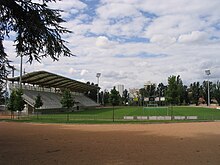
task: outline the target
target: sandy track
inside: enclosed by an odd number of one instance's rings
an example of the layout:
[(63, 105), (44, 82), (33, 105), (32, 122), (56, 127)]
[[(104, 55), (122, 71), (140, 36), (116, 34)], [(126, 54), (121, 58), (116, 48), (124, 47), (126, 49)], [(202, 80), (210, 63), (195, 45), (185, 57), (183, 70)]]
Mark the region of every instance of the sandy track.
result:
[(129, 124), (107, 125), (75, 125), (53, 124), (42, 124), (14, 123), (0, 122), (0, 164), (17, 164), (21, 165), (32, 164), (48, 165), (57, 164), (101, 164), (105, 165), (112, 164), (117, 164), (121, 165), (126, 164), (179, 164), (188, 165), (205, 164), (216, 165), (220, 164), (220, 122), (192, 123), (164, 124)]

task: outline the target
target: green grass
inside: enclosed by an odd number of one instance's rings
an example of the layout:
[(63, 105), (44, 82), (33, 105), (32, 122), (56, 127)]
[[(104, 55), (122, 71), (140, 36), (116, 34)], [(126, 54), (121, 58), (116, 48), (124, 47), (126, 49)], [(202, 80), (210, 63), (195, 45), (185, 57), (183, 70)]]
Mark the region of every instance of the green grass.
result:
[[(193, 107), (173, 106), (175, 107), (160, 108), (156, 108), (150, 107), (152, 108), (134, 107), (115, 107), (114, 110), (114, 119), (116, 123), (135, 123), (158, 122), (162, 122), (160, 121), (126, 121), (122, 118), (125, 116), (167, 116), (165, 115), (172, 116), (198, 116), (198, 121), (205, 120), (220, 120), (220, 110), (207, 108), (197, 107)], [(82, 123), (86, 124), (86, 123), (90, 124), (97, 123), (95, 124), (108, 123), (112, 123), (113, 121), (113, 108), (111, 107), (109, 108), (103, 108), (83, 111), (67, 113), (57, 114), (52, 114), (42, 115), (36, 116), (23, 117), (19, 121), (33, 122), (52, 123)], [(174, 122), (172, 121), (161, 121), (164, 122)], [(181, 122), (179, 121), (174, 121), (177, 122)]]

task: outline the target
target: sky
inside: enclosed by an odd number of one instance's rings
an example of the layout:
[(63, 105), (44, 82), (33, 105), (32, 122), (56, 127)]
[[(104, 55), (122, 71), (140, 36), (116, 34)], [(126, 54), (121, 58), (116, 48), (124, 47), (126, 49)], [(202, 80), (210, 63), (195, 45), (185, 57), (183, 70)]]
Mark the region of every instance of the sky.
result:
[[(208, 78), (214, 82), (220, 79), (220, 0), (110, 0), (64, 0), (48, 4), (52, 8), (60, 9), (65, 11), (61, 13), (63, 19), (67, 21), (61, 25), (72, 31), (72, 33), (62, 37), (69, 43), (67, 45), (73, 54), (78, 55), (75, 57), (61, 57), (58, 61), (54, 62), (49, 58), (44, 58), (40, 63), (36, 62), (24, 64), (25, 71), (30, 72), (38, 70), (44, 70), (84, 82), (88, 81), (97, 83), (96, 73), (101, 73), (99, 84), (102, 89), (109, 89), (118, 84), (123, 84), (127, 89), (132, 88), (142, 88), (146, 82), (150, 81), (157, 84), (161, 82), (167, 84), (168, 77), (172, 75), (179, 75), (185, 84), (188, 85), (193, 82), (206, 80), (205, 70), (210, 68), (211, 74)], [(16, 55), (13, 43), (10, 39), (5, 39), (4, 44), (5, 50), (14, 66), (19, 69), (20, 59)], [(17, 70), (16, 75), (20, 74)]]

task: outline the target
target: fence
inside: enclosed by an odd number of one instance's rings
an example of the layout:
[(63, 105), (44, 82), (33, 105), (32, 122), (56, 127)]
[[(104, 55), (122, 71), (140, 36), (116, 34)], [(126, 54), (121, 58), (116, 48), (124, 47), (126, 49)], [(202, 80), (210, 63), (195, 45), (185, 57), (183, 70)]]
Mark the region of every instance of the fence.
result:
[(195, 121), (211, 121), (220, 120), (220, 110), (218, 109), (203, 108), (199, 107), (195, 108), (191, 107), (168, 107), (156, 108), (130, 107), (110, 107), (108, 108), (103, 108), (90, 110), (71, 112), (64, 112), (60, 111), (55, 113), (50, 113), (53, 111), (48, 111), (48, 114), (43, 113), (39, 112), (35, 112), (35, 114), (28, 115), (24, 113), (14, 113), (11, 117), (11, 112), (0, 112), (0, 120), (20, 120), (36, 122), (61, 123), (87, 123), (114, 122), (112, 121), (121, 122), (155, 122), (153, 121), (160, 122), (177, 122), (182, 121), (180, 122)]

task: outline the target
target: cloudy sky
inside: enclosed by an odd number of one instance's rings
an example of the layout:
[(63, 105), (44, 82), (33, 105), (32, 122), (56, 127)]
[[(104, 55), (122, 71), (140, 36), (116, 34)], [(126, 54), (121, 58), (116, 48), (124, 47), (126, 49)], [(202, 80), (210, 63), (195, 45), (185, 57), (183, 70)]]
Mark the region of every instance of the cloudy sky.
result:
[[(156, 83), (162, 82), (167, 84), (167, 78), (171, 75), (180, 75), (185, 85), (195, 81), (203, 81), (208, 76), (205, 76), (205, 69), (211, 69), (211, 74), (210, 79), (217, 82), (220, 78), (220, 0), (118, 0), (65, 0), (50, 4), (51, 7), (63, 10), (62, 16), (67, 22), (63, 25), (74, 33), (63, 36), (69, 42), (68, 46), (77, 57), (66, 58), (62, 57), (58, 62), (53, 62), (50, 58), (43, 59), (41, 63), (35, 62), (31, 65), (27, 63), (24, 66), (27, 72), (39, 70), (45, 70), (85, 82), (97, 82), (96, 75), (97, 72), (101, 72), (100, 85), (102, 89), (109, 88), (117, 84), (124, 84), (126, 88), (140, 88), (148, 81)], [(19, 60), (14, 52), (13, 44), (9, 39), (4, 42), (5, 49), (16, 68), (19, 68)]]

